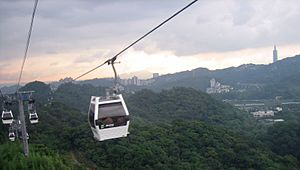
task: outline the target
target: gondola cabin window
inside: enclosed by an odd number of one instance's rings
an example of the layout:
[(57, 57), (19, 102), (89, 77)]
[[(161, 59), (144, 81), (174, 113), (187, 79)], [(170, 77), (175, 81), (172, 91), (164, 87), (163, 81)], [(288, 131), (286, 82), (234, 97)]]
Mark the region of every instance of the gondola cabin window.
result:
[(115, 127), (122, 126), (126, 126), (129, 119), (129, 118), (126, 114), (121, 102), (117, 102), (119, 103), (112, 103), (101, 105), (99, 105), (98, 114), (98, 118), (100, 118), (96, 121), (96, 125), (98, 125), (100, 129)]

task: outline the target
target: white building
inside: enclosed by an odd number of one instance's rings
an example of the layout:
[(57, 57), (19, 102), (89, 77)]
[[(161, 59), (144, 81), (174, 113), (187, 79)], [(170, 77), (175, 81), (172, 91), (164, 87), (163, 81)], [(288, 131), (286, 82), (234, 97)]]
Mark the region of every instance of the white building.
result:
[(279, 112), (281, 112), (283, 110), (282, 107), (276, 107), (275, 110)]
[(206, 92), (209, 94), (216, 93), (226, 93), (231, 92), (229, 91), (234, 89), (231, 86), (227, 85), (221, 85), (221, 83), (217, 82), (214, 78), (210, 80), (210, 88), (207, 88)]
[(153, 73), (153, 78), (155, 78), (159, 77), (159, 73)]
[(268, 117), (273, 117), (274, 115), (274, 111), (270, 110), (266, 110), (268, 111), (261, 111), (251, 112), (252, 115), (257, 118)]
[(142, 80), (140, 79), (136, 76), (133, 77), (128, 79), (120, 79), (120, 83), (125, 86), (130, 85), (142, 86), (146, 86), (151, 85), (154, 81), (155, 83), (155, 79), (151, 78), (152, 79)]
[(140, 85), (140, 82), (137, 76), (133, 76), (135, 77), (132, 77), (133, 85)]

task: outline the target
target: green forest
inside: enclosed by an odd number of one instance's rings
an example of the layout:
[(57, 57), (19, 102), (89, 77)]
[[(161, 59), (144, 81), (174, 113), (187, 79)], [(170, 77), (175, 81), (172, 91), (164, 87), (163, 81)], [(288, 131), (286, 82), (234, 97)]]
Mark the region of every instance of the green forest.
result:
[(34, 90), (40, 122), (36, 125), (28, 125), (30, 152), (28, 159), (22, 155), (22, 145), (19, 141), (11, 142), (7, 139), (8, 129), (4, 125), (0, 124), (0, 153), (1, 169), (164, 169), (244, 169), (285, 169), (289, 170), (300, 169), (300, 107), (283, 111), (287, 121), (268, 125), (260, 123), (247, 113), (237, 109), (202, 92), (189, 88), (178, 87), (158, 92), (154, 92), (150, 90), (141, 90), (137, 92), (123, 94), (129, 111), (131, 120), (130, 133), (129, 137), (99, 142), (95, 141), (87, 121), (87, 112), (91, 95), (98, 96), (105, 94), (105, 88), (85, 84), (81, 85), (68, 83), (60, 86), (56, 91), (52, 92), (49, 86), (41, 82), (32, 82), (23, 87), (22, 90)]

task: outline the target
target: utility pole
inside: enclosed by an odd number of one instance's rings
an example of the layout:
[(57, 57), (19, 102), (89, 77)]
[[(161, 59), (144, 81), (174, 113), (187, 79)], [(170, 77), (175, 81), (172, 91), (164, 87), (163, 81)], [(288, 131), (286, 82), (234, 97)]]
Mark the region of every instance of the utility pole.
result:
[(21, 91), (23, 92), (18, 92), (18, 96), (19, 110), (20, 114), (21, 128), (22, 135), (23, 149), (24, 154), (27, 158), (29, 155), (29, 148), (27, 136), (28, 133), (27, 133), (25, 117), (24, 110), (24, 101), (28, 101), (33, 92), (34, 91)]

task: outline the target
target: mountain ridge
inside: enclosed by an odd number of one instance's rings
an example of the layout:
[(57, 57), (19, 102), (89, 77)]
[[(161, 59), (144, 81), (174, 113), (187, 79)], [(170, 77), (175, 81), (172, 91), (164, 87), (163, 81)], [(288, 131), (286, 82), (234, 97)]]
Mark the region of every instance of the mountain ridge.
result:
[[(295, 56), (286, 58), (278, 61), (276, 63), (264, 64), (244, 64), (237, 67), (230, 67), (222, 69), (210, 70), (209, 69), (200, 67), (192, 70), (183, 71), (175, 73), (170, 74), (162, 75), (154, 79), (155, 80), (152, 84), (145, 86), (128, 86), (129, 91), (134, 90), (132, 91), (139, 90), (145, 88), (157, 91), (164, 89), (169, 89), (173, 87), (179, 86), (184, 87), (190, 87), (199, 90), (205, 91), (210, 85), (210, 79), (215, 78), (218, 82), (238, 88), (240, 84), (253, 84), (264, 85), (282, 83), (281, 81), (286, 79), (289, 77), (300, 77), (300, 55), (295, 55)], [(83, 84), (90, 84), (96, 86), (110, 86), (113, 84), (113, 80), (110, 78), (98, 78), (94, 79), (79, 81), (76, 83)], [(12, 87), (2, 87), (1, 89), (3, 93), (11, 93), (15, 87), (11, 86)]]

